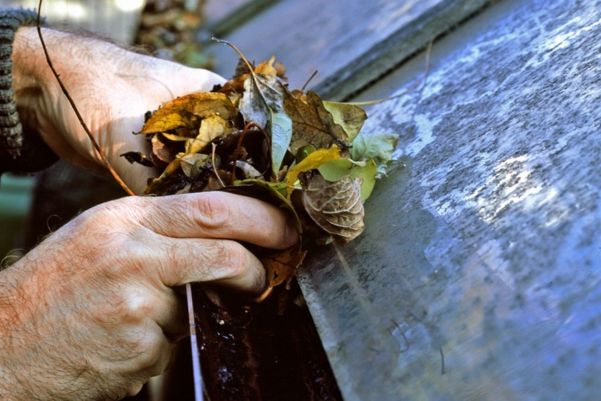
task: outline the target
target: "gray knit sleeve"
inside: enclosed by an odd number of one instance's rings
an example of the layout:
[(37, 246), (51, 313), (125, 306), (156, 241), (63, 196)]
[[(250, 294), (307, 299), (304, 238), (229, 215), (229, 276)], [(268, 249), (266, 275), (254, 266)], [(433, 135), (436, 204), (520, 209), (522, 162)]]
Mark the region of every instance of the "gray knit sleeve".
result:
[(14, 100), (12, 86), (12, 63), (11, 59), (12, 51), (12, 45), (16, 31), (20, 26), (27, 25), (35, 25), (37, 18), (37, 13), (31, 10), (21, 9), (0, 9), (0, 147), (6, 149), (9, 155), (16, 159), (21, 153), (21, 148), (23, 144), (23, 136), (22, 127)]
[(16, 31), (21, 26), (35, 26), (37, 22), (37, 12), (26, 9), (0, 8), (0, 174), (7, 171), (18, 172), (36, 171), (44, 168), (56, 161), (56, 156), (48, 147), (37, 133), (26, 130), (21, 123), (15, 102), (12, 86), (12, 57), (13, 43)]

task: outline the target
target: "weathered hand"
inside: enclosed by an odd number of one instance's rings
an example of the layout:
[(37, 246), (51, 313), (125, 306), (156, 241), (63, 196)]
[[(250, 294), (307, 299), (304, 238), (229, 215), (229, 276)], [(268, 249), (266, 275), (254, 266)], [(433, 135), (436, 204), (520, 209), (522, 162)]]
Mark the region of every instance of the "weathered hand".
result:
[(295, 229), (287, 224), (284, 214), (276, 208), (255, 199), (220, 192), (151, 198), (129, 197), (103, 204), (87, 211), (53, 234), (21, 260), (0, 274), (0, 400), (115, 400), (138, 391), (149, 378), (162, 372), (170, 358), (173, 340), (185, 332), (185, 308), (172, 288), (190, 282), (213, 282), (253, 293), (260, 291), (265, 284), (264, 270), (260, 262), (236, 240), (276, 249), (286, 248), (297, 240)]
[[(48, 29), (42, 29), (49, 54), (57, 71), (91, 131), (112, 164), (136, 194), (142, 192), (148, 177), (156, 175), (152, 169), (138, 165), (131, 165), (119, 155), (126, 151), (144, 151), (148, 145), (143, 137), (131, 135), (142, 128), (145, 112), (156, 109), (162, 104), (176, 97), (197, 91), (208, 91), (216, 84), (223, 82), (222, 78), (207, 70), (193, 69), (174, 63), (131, 52), (109, 43), (94, 39)], [(59, 156), (89, 168), (105, 170), (91, 143), (46, 62), (36, 28), (23, 28), (18, 30), (15, 39), (13, 53), (14, 67), (13, 71), (15, 95), (22, 121), (40, 132), (45, 140)]]

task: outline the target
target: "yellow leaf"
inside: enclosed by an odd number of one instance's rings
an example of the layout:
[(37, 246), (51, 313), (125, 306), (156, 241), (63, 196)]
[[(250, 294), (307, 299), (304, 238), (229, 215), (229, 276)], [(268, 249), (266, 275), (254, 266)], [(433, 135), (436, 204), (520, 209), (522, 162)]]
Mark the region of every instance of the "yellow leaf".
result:
[(334, 144), (330, 149), (319, 149), (309, 155), (289, 170), (286, 176), (287, 187), (292, 187), (297, 180), (299, 175), (303, 172), (319, 168), (323, 164), (340, 158), (340, 149)]
[(227, 96), (222, 93), (207, 93), (203, 92), (188, 95), (178, 98), (168, 103), (154, 113), (146, 123), (140, 133), (146, 134), (159, 133), (183, 127), (194, 129), (194, 125), (198, 126), (198, 120), (213, 115), (217, 115), (225, 120), (229, 120), (233, 118), (237, 115), (237, 111)]
[(194, 154), (200, 151), (213, 140), (227, 133), (227, 124), (225, 120), (219, 116), (213, 115), (202, 120), (197, 137), (193, 139), (189, 139), (186, 144), (186, 154)]
[(277, 75), (277, 71), (274, 65), (275, 60), (275, 56), (273, 56), (268, 60), (263, 62), (256, 66), (254, 70), (256, 74), (261, 74), (267, 76), (276, 77)]

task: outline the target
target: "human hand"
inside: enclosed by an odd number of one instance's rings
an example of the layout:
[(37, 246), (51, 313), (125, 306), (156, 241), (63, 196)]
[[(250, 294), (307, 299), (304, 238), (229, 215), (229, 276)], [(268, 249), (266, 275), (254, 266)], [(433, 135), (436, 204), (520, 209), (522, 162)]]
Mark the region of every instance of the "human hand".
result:
[(115, 400), (138, 391), (147, 379), (162, 372), (169, 361), (174, 340), (186, 330), (185, 308), (172, 287), (191, 282), (217, 283), (251, 293), (258, 293), (265, 285), (264, 269), (259, 261), (236, 240), (274, 249), (288, 248), (297, 240), (295, 227), (289, 225), (283, 213), (275, 207), (254, 199), (222, 192), (201, 193), (160, 197), (129, 197), (103, 204), (87, 211), (53, 234), (18, 262), (0, 274), (0, 399), (7, 401), (35, 400)]
[[(152, 168), (129, 164), (120, 154), (130, 151), (145, 151), (148, 145), (143, 137), (131, 135), (141, 130), (145, 113), (176, 97), (193, 92), (210, 90), (214, 85), (224, 81), (221, 77), (207, 70), (189, 68), (178, 64), (131, 52), (112, 44), (95, 39), (43, 28), (43, 36), (53, 63), (88, 127), (112, 165), (134, 192), (141, 193), (145, 187), (147, 179), (156, 175)], [(13, 84), (17, 103), (22, 121), (38, 131), (51, 148), (61, 157), (93, 170), (104, 171), (104, 166), (47, 64), (36, 29), (22, 26), (17, 32), (13, 48)]]

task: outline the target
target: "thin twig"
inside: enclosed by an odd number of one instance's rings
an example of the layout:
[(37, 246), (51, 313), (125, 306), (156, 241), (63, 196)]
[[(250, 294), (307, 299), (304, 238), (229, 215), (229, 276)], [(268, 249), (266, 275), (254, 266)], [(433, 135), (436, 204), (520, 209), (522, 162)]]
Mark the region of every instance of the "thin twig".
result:
[(216, 160), (215, 156), (216, 152), (216, 147), (217, 147), (215, 143), (212, 143), (212, 149), (211, 160), (213, 167), (214, 173), (216, 176), (222, 187), (224, 187), (226, 186), (222, 180), (217, 169), (215, 161)]
[(49, 55), (41, 30), (41, 11), (43, 0), (39, 0), (37, 20), (37, 30), (38, 34), (46, 60), (62, 91), (68, 100), (80, 123), (85, 132), (92, 143), (94, 148), (109, 171), (116, 181), (118, 182), (128, 195), (135, 195), (134, 193), (127, 185), (121, 177), (112, 166), (98, 144), (82, 117), (72, 98), (68, 92), (53, 64)]
[(254, 70), (254, 67), (242, 52), (237, 46), (227, 41), (228, 40), (219, 39), (214, 36), (213, 35), (212, 40), (218, 43), (221, 43), (226, 45), (233, 49), (239, 56), (241, 60), (245, 63), (249, 71), (252, 81), (264, 104), (269, 108), (269, 104), (262, 90), (258, 80), (257, 75)]
[(318, 70), (314, 70), (313, 72), (304, 84), (301, 89), (301, 90), (303, 93), (310, 82), (311, 82), (318, 73)]

